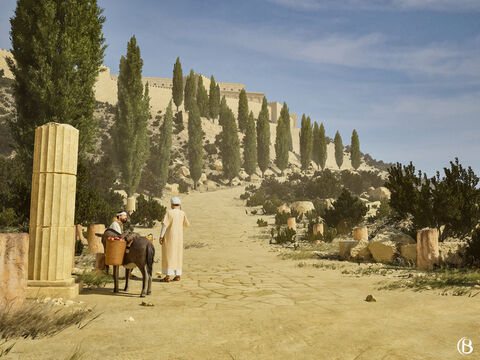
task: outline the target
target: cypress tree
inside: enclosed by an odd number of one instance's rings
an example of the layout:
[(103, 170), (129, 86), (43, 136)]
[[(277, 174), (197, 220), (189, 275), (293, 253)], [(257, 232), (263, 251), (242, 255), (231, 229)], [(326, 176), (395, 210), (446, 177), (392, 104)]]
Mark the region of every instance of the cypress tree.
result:
[(327, 157), (328, 152), (327, 151), (327, 141), (325, 133), (325, 129), (323, 123), (321, 123), (319, 131), (319, 159), (319, 163), (323, 171), (325, 168)]
[(217, 93), (217, 86), (215, 81), (213, 75), (211, 75), (210, 83), (209, 96), (209, 113), (210, 119), (215, 119), (219, 114), (220, 104)]
[(337, 131), (334, 139), (335, 149), (335, 155), (336, 163), (339, 168), (340, 169), (343, 163), (343, 155), (344, 157), (343, 150), (343, 146), (342, 139), (338, 131)]
[(302, 170), (306, 170), (310, 164), (312, 156), (313, 138), (313, 132), (312, 128), (311, 119), (303, 114), (301, 122), (300, 141), (300, 151)]
[(127, 46), (127, 55), (121, 57), (119, 70), (119, 75), (117, 85), (118, 89), (118, 93), (117, 111), (112, 135), (116, 149), (117, 158), (116, 161), (119, 166), (125, 190), (129, 196), (133, 195), (137, 189), (140, 179), (141, 174), (149, 155), (149, 139), (147, 133), (147, 122), (150, 117), (148, 84), (143, 87), (141, 76), (142, 74), (143, 61), (140, 56), (140, 50), (136, 43), (136, 39), (133, 35)]
[(229, 110), (230, 110), (226, 102), (226, 100), (225, 96), (223, 96), (220, 102), (219, 111), (219, 125), (223, 126), (223, 121), (226, 117), (222, 115), (225, 112)]
[(241, 89), (239, 96), (238, 109), (238, 123), (239, 131), (243, 133), (245, 132), (247, 123), (248, 121), (249, 114), (248, 107), (248, 100), (247, 98), (245, 89)]
[(355, 129), (354, 129), (352, 134), (351, 141), (351, 161), (352, 167), (356, 170), (359, 168), (361, 161), (360, 149), (359, 138), (357, 133)]
[(160, 130), (159, 155), (158, 162), (159, 166), (159, 170), (158, 179), (162, 190), (167, 182), (169, 171), (169, 167), (171, 155), (172, 139), (173, 116), (172, 107), (172, 100), (167, 107), (166, 112), (164, 116), (164, 120)]
[(186, 111), (190, 111), (192, 108), (193, 103), (196, 102), (196, 82), (195, 75), (193, 69), (191, 69), (190, 73), (187, 78), (186, 80), (184, 94), (185, 101), (184, 106)]
[(218, 104), (220, 104), (221, 98), (220, 87), (218, 83), (216, 85), (216, 89), (215, 93), (217, 98)]
[(238, 175), (241, 166), (240, 153), (240, 144), (238, 135), (238, 131), (234, 115), (231, 109), (226, 104), (223, 96), (220, 114), (220, 123), (222, 126), (222, 130), (220, 136), (220, 154), (222, 161), (224, 177), (231, 183), (232, 179)]
[(182, 104), (183, 100), (183, 74), (181, 64), (178, 56), (174, 65), (172, 81), (172, 97), (177, 109), (177, 113), (180, 105)]
[(245, 132), (245, 136), (243, 141), (244, 151), (244, 167), (247, 174), (251, 175), (255, 173), (257, 165), (257, 154), (256, 133), (254, 117), (253, 112), (250, 112), (247, 121)]
[(284, 102), (282, 108), (280, 112), (280, 117), (278, 121), (279, 123), (284, 121), (287, 140), (288, 151), (293, 151), (293, 147), (291, 131), (291, 122), (288, 108), (286, 102)]
[[(283, 109), (282, 107), (281, 115), (277, 125), (276, 134), (275, 149), (276, 155), (275, 162), (277, 166), (281, 171), (283, 176), (283, 173), (288, 164), (289, 149), (288, 144), (289, 146), (288, 139), (288, 134), (287, 127), (288, 129), (288, 124), (282, 116)], [(285, 103), (284, 104), (284, 108), (286, 108)]]
[(188, 118), (188, 156), (190, 175), (194, 183), (194, 189), (198, 188), (197, 187), (197, 183), (202, 173), (203, 165), (203, 134), (200, 113), (196, 102), (193, 102)]
[(312, 155), (312, 159), (315, 163), (318, 167), (320, 163), (320, 156), (319, 158), (320, 152), (320, 131), (317, 123), (315, 121), (313, 129), (313, 136)]
[(265, 95), (262, 101), (262, 105), (257, 122), (257, 154), (258, 164), (262, 173), (262, 178), (270, 163), (270, 131), (269, 116), (268, 105)]
[(14, 60), (7, 58), (8, 65), (14, 76), (13, 93), (15, 99), (16, 115), (7, 120), (13, 139), (15, 149), (25, 167), (30, 179), (33, 160), (34, 134), (37, 127), (49, 122), (67, 123), (79, 129), (79, 148), (80, 160), (84, 159), (87, 152), (92, 150), (97, 131), (98, 122), (94, 115), (94, 109), (96, 102), (93, 88), (103, 60), (105, 48), (102, 28), (106, 18), (102, 15), (103, 9), (99, 8), (96, 0), (87, 1), (79, 0), (62, 1), (48, 0), (41, 1), (18, 0), (14, 16), (10, 19), (11, 31), (12, 52)]
[(208, 94), (203, 84), (203, 80), (201, 74), (198, 79), (197, 90), (197, 99), (196, 99), (199, 110), (202, 117), (209, 117), (209, 101)]

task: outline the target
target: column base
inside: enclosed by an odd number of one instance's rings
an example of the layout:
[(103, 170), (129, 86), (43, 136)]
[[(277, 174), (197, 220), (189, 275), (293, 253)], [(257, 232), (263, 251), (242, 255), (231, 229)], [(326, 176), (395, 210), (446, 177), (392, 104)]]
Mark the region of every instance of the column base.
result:
[(81, 283), (75, 283), (75, 278), (69, 278), (71, 279), (53, 281), (39, 280), (27, 280), (27, 298), (43, 298), (48, 297), (55, 298), (72, 299), (77, 297), (81, 291), (82, 288)]

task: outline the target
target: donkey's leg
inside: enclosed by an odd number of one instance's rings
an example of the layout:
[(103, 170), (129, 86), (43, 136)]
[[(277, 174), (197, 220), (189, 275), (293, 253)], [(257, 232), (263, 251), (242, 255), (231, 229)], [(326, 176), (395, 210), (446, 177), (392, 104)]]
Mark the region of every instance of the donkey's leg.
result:
[(125, 286), (124, 291), (128, 291), (128, 287), (130, 274), (131, 270), (126, 268), (125, 269)]
[(140, 296), (141, 297), (145, 297), (146, 292), (147, 280), (148, 272), (147, 274), (146, 267), (144, 266), (139, 268), (142, 274), (142, 290)]
[(145, 269), (146, 276), (148, 276), (148, 286), (146, 294), (149, 295), (151, 295), (152, 275), (151, 277), (147, 269)]
[(114, 284), (114, 293), (118, 293), (119, 292), (118, 288), (119, 266), (113, 266), (113, 270)]

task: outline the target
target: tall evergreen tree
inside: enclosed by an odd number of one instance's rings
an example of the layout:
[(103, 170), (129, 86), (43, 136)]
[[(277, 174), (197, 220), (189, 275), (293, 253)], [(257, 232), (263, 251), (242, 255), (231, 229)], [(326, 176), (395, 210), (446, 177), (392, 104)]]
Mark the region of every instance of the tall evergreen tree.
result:
[(220, 87), (218, 83), (216, 85), (216, 91), (215, 93), (217, 98), (218, 104), (220, 104), (221, 98), (221, 96)]
[(313, 131), (310, 117), (305, 117), (305, 114), (303, 114), (301, 122), (301, 129), (299, 137), (300, 137), (300, 152), (302, 169), (305, 170), (309, 167), (311, 160), (312, 156), (313, 138)]
[(315, 121), (313, 129), (313, 136), (312, 155), (312, 159), (315, 163), (318, 167), (320, 163), (320, 156), (319, 158), (320, 152), (320, 131), (318, 125)]
[(186, 80), (184, 94), (185, 101), (184, 106), (186, 111), (190, 111), (192, 108), (193, 103), (196, 102), (196, 77), (193, 70), (192, 68)]
[(158, 161), (159, 167), (158, 179), (162, 190), (166, 184), (168, 179), (169, 171), (169, 166), (171, 157), (172, 137), (173, 118), (172, 105), (172, 101), (170, 101), (167, 107), (166, 112), (164, 116), (164, 120), (160, 130), (159, 155)]
[(257, 122), (257, 157), (259, 166), (263, 176), (265, 172), (268, 168), (270, 164), (270, 131), (269, 116), (268, 105), (265, 95), (262, 101), (262, 105)]
[(71, 0), (67, 1), (46, 0), (40, 1), (18, 0), (14, 16), (11, 19), (11, 38), (13, 59), (7, 58), (8, 65), (15, 78), (13, 88), (17, 116), (8, 118), (8, 124), (13, 138), (15, 149), (25, 167), (29, 178), (33, 161), (34, 133), (37, 127), (49, 122), (67, 123), (79, 129), (79, 151), (81, 159), (85, 158), (85, 154), (92, 149), (97, 132), (98, 120), (94, 117), (95, 97), (93, 88), (103, 60), (105, 48), (102, 29), (105, 18), (96, 1)]
[(286, 135), (287, 139), (288, 151), (293, 151), (293, 145), (291, 131), (291, 121), (288, 107), (287, 106), (286, 102), (284, 102), (282, 108), (280, 112), (280, 116), (278, 122), (284, 122), (285, 126)]
[(256, 130), (254, 117), (253, 112), (250, 112), (247, 122), (245, 132), (245, 136), (243, 141), (244, 151), (244, 167), (247, 174), (251, 175), (255, 173), (257, 165), (257, 157)]
[(323, 123), (321, 123), (319, 131), (319, 165), (321, 166), (322, 170), (325, 169), (328, 151), (327, 153), (327, 141), (325, 133), (325, 129)]
[(356, 170), (359, 168), (361, 161), (360, 147), (358, 134), (357, 133), (355, 129), (354, 129), (352, 134), (351, 141), (351, 161), (352, 167)]
[(202, 173), (203, 165), (203, 133), (199, 109), (196, 103), (197, 102), (193, 102), (188, 118), (188, 156), (190, 175), (194, 183), (194, 189), (196, 189), (198, 181)]
[(199, 110), (202, 117), (209, 117), (209, 99), (208, 94), (203, 84), (203, 80), (201, 75), (200, 74), (198, 78), (197, 91), (197, 97), (196, 99)]
[(338, 131), (337, 131), (334, 139), (335, 151), (335, 155), (336, 163), (339, 168), (340, 169), (343, 163), (343, 156), (344, 158), (343, 150), (343, 146), (342, 139)]
[(223, 122), (226, 117), (227, 116), (221, 115), (225, 112), (229, 110), (230, 110), (226, 102), (226, 100), (225, 96), (223, 96), (220, 102), (219, 111), (219, 123), (222, 127), (223, 126)]
[(225, 104), (227, 103), (223, 101), (225, 98), (223, 96), (220, 114), (220, 123), (222, 126), (222, 130), (220, 136), (220, 154), (222, 162), (224, 177), (230, 181), (238, 175), (241, 165), (240, 152), (240, 143), (238, 135), (238, 131), (234, 115), (231, 109)]
[(183, 74), (181, 65), (179, 57), (177, 57), (176, 62), (174, 65), (172, 81), (172, 97), (177, 109), (177, 113), (180, 105), (182, 104), (183, 100), (183, 90), (184, 92), (183, 83)]
[(143, 88), (142, 79), (142, 73), (143, 61), (140, 56), (140, 50), (137, 45), (135, 36), (132, 36), (127, 46), (127, 55), (121, 57), (119, 70), (119, 75), (117, 85), (118, 89), (118, 93), (117, 111), (112, 135), (116, 149), (116, 153), (118, 157), (116, 161), (120, 169), (123, 184), (128, 195), (132, 196), (137, 189), (140, 180), (141, 174), (149, 155), (149, 138), (147, 134), (147, 123), (150, 115), (148, 83)]
[(248, 101), (245, 89), (241, 89), (239, 96), (238, 109), (238, 123), (239, 131), (243, 133), (245, 132), (249, 114), (248, 105)]
[(220, 103), (218, 100), (217, 90), (217, 86), (215, 81), (213, 75), (211, 75), (210, 83), (209, 96), (209, 115), (210, 119), (215, 119), (219, 114), (220, 107)]
[(276, 154), (275, 161), (277, 167), (281, 170), (282, 174), (288, 165), (289, 148), (288, 137), (288, 132), (287, 128), (289, 127), (287, 122), (281, 117), (277, 124), (276, 134), (275, 149)]

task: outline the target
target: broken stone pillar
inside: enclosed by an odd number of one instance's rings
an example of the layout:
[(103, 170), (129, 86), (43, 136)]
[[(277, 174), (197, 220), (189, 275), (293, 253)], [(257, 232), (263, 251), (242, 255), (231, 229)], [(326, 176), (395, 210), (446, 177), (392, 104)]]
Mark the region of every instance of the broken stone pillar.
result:
[(75, 228), (74, 223), (78, 142), (79, 131), (68, 124), (48, 123), (36, 129), (35, 136), (30, 217), (30, 234), (29, 248), (27, 297), (53, 297), (72, 298), (78, 295), (79, 287), (71, 276), (72, 266), (72, 254), (74, 250)]
[(319, 233), (323, 235), (324, 231), (324, 227), (323, 223), (319, 223), (321, 224), (317, 224), (313, 225), (313, 234), (315, 235)]
[(88, 243), (87, 239), (84, 237), (83, 232), (84, 231), (86, 231), (86, 228), (80, 224), (76, 225), (76, 240), (82, 242), (82, 244), (87, 245)]
[(105, 225), (103, 224), (90, 224), (87, 228), (87, 238), (88, 242), (89, 254), (91, 254), (104, 253), (104, 249), (103, 245), (101, 241), (101, 236), (97, 236), (96, 234), (103, 234), (105, 231)]
[(291, 217), (287, 219), (287, 224), (288, 228), (292, 229), (296, 231), (296, 219), (295, 217)]
[(126, 211), (130, 216), (135, 210), (136, 212), (136, 198), (133, 196), (129, 197), (128, 196), (127, 201)]
[(358, 241), (364, 239), (364, 240), (368, 240), (368, 230), (366, 226), (363, 226), (359, 227), (354, 227), (353, 230), (353, 240)]
[(417, 265), (418, 269), (423, 270), (433, 269), (434, 264), (438, 264), (439, 258), (439, 248), (438, 239), (439, 235), (437, 229), (426, 228), (421, 230), (417, 232)]
[(0, 236), (0, 311), (3, 309), (14, 309), (20, 306), (23, 302), (26, 296), (28, 269), (28, 253), (29, 237), (28, 233), (2, 233)]

